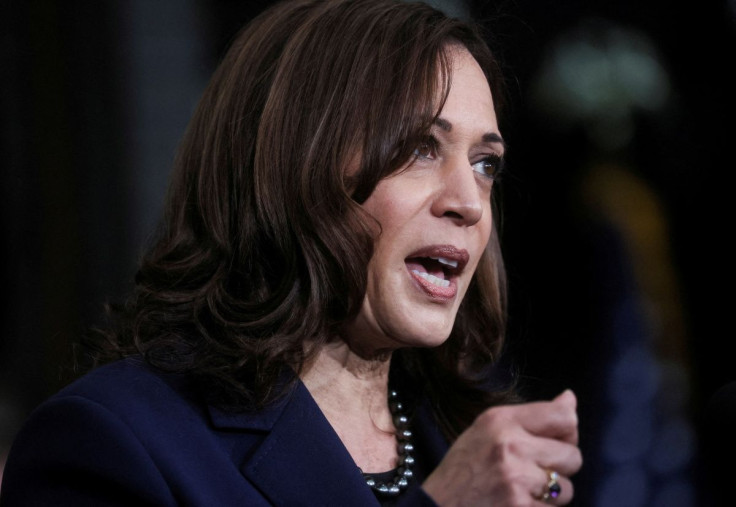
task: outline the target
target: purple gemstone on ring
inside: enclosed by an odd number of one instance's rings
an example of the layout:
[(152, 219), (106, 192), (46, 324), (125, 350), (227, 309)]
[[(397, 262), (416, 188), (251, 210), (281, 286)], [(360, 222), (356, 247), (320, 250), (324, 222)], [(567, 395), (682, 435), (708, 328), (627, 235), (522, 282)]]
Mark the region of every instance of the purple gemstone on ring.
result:
[(549, 486), (549, 495), (553, 498), (557, 498), (561, 492), (561, 488), (559, 484), (555, 482)]

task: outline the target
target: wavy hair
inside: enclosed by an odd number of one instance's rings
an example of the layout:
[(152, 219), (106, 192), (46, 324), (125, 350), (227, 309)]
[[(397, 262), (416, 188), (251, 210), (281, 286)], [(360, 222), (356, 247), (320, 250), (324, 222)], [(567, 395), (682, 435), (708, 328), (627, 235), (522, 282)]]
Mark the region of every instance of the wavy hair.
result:
[[(288, 389), (283, 383), (285, 367), (299, 373), (312, 357), (305, 340), (320, 345), (339, 338), (344, 325), (357, 316), (366, 290), (366, 269), (373, 250), (375, 225), (361, 206), (380, 181), (406, 164), (438, 115), (452, 81), (448, 46), (461, 44), (476, 58), (490, 83), (497, 111), (503, 96), (500, 68), (477, 29), (426, 5), (390, 0), (299, 0), (275, 5), (249, 23), (237, 36), (206, 89), (184, 137), (175, 162), (160, 232), (137, 272), (135, 292), (118, 314), (118, 323), (107, 335), (107, 346), (97, 352), (98, 362), (140, 353), (150, 365), (168, 371), (188, 373), (212, 402), (240, 409), (263, 407)], [(429, 350), (400, 350), (394, 355), (406, 373), (430, 398), (438, 419), (450, 438), (464, 429), (482, 408), (505, 399), (503, 393), (488, 392), (483, 384), (484, 374), (500, 352), (505, 328), (505, 280), (496, 227), (460, 309), (451, 336), (442, 346)], [(348, 176), (346, 166), (359, 167)]]

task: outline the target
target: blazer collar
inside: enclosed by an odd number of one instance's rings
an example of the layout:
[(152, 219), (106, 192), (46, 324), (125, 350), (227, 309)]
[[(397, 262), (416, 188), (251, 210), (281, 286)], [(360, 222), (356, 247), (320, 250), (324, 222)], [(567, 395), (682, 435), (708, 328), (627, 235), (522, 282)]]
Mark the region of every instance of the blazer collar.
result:
[(333, 505), (377, 506), (378, 502), (364, 480), (354, 461), (304, 385), (298, 380), (295, 387), (280, 400), (262, 411), (253, 414), (229, 413), (213, 407), (209, 408), (213, 424), (220, 429), (235, 429), (265, 432), (265, 436), (255, 450), (241, 465), (241, 472), (275, 505)]

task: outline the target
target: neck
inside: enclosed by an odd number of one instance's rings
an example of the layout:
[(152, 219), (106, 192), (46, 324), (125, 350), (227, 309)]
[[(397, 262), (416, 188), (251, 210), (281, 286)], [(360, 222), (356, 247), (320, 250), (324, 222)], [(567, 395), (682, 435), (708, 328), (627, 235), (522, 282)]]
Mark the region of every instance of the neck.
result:
[[(385, 418), (381, 415), (388, 415), (387, 396), (391, 354), (366, 358), (353, 352), (347, 344), (341, 341), (323, 346), (317, 353), (315, 360), (307, 366), (300, 377), (323, 411), (331, 412), (333, 408), (339, 413), (347, 412), (381, 418), (375, 422), (390, 421), (390, 417)], [(388, 431), (392, 431), (392, 425), (381, 424), (380, 427)]]
[(355, 353), (344, 341), (324, 345), (318, 352), (315, 359), (302, 373), (301, 379), (359, 467), (367, 472), (378, 472), (392, 469), (396, 464), (396, 451), (395, 430), (387, 402), (390, 353), (367, 358)]

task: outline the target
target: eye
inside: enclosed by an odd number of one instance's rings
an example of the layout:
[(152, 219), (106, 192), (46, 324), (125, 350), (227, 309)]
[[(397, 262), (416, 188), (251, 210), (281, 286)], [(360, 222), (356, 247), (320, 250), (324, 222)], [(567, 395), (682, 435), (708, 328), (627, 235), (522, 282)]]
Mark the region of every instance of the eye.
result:
[(437, 140), (430, 136), (423, 140), (415, 149), (413, 154), (417, 158), (434, 160), (437, 155)]
[(473, 163), (472, 167), (475, 172), (485, 177), (495, 180), (499, 177), (503, 167), (503, 160), (498, 154), (492, 154), (481, 159)]

